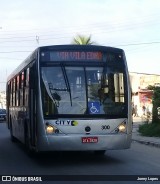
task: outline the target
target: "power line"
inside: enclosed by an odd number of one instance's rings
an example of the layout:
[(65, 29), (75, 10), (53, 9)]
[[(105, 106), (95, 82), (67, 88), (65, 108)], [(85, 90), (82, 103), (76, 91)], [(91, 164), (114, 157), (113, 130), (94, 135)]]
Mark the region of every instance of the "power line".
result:
[(0, 59), (4, 59), (11, 60), (21, 60), (23, 59), (14, 58), (2, 57), (0, 57)]
[(154, 41), (152, 42), (148, 42), (134, 43), (125, 44), (115, 45), (118, 46), (128, 46), (141, 45), (146, 45), (151, 44), (149, 45), (154, 44), (159, 44), (160, 42), (160, 41)]
[[(146, 24), (146, 22), (138, 22), (134, 24), (133, 23), (133, 22), (126, 25), (124, 25), (124, 22), (116, 23), (108, 22), (108, 24), (104, 23), (89, 24), (82, 27), (81, 26), (77, 26), (78, 31), (80, 32), (84, 31), (86, 34), (86, 32), (90, 33), (91, 32), (90, 29), (86, 29), (89, 28), (91, 28), (92, 25), (92, 33), (97, 34), (108, 33), (112, 32), (121, 31), (129, 29), (139, 29), (144, 28), (141, 26)], [(37, 34), (37, 33), (33, 36), (32, 34), (32, 36), (12, 37), (0, 38), (0, 40), (4, 40), (5, 41), (0, 41), (0, 43), (14, 42), (29, 42), (36, 41), (37, 36), (38, 37), (41, 38), (38, 40), (42, 41), (40, 40), (58, 39), (68, 38), (69, 35), (71, 35), (75, 34), (75, 30), (73, 33), (73, 29), (73, 28), (76, 29), (76, 27), (68, 27), (69, 30), (64, 30), (67, 31), (69, 31), (69, 32), (63, 33), (62, 33), (55, 31), (55, 29), (54, 27), (54, 31), (45, 31), (45, 33), (53, 33), (52, 35), (50, 34)], [(157, 20), (155, 23), (156, 25), (160, 25), (160, 24), (157, 23)], [(23, 39), (25, 40), (13, 40), (15, 39)], [(25, 38), (33, 38), (31, 39), (24, 39)], [(97, 33), (97, 29), (101, 31), (99, 31)], [(42, 38), (44, 37), (50, 37), (48, 38)], [(71, 28), (72, 32), (71, 33), (70, 30)], [(61, 30), (63, 30), (62, 27)], [(54, 38), (53, 36), (54, 34)]]
[(23, 38), (27, 38), (34, 37), (36, 36), (24, 36), (20, 37), (12, 37), (0, 38), (0, 40), (11, 39), (16, 39), (19, 38), (17, 39), (21, 38), (19, 39)]
[[(160, 43), (160, 41), (154, 41), (150, 42), (146, 42), (132, 43), (125, 44), (113, 45), (116, 47), (129, 46), (143, 45), (147, 45), (158, 44)], [(19, 53), (23, 52), (21, 53), (25, 52), (29, 52), (30, 53), (34, 50), (30, 51), (29, 50), (27, 51), (28, 50), (24, 51), (17, 50), (15, 51), (8, 51), (0, 52), (1, 53), (18, 53), (21, 52)]]
[[(135, 16), (130, 16), (128, 20), (124, 22), (123, 19), (118, 19), (117, 23), (115, 20), (114, 22), (108, 21), (109, 24), (116, 25), (116, 26), (119, 25), (125, 25), (123, 24), (128, 22), (127, 21), (131, 24), (129, 25), (133, 25), (133, 23), (133, 21), (137, 19), (139, 22), (135, 24), (134, 25), (140, 24), (141, 25), (155, 21), (156, 25), (157, 24), (157, 20), (159, 20), (160, 14), (155, 13), (153, 14), (152, 14), (145, 16), (138, 17), (134, 15)], [(103, 25), (103, 27), (106, 23), (107, 22), (103, 23), (105, 22), (100, 23), (98, 22), (99, 23), (87, 24), (83, 24), (79, 26), (79, 25), (73, 27), (69, 26), (63, 26), (63, 27), (61, 26), (60, 30), (65, 29), (72, 29), (77, 27), (79, 28), (80, 26), (84, 28), (84, 27), (93, 26), (99, 26)], [(38, 32), (36, 31), (41, 31), (43, 30), (39, 28), (34, 28), (36, 29), (26, 29), (28, 30), (24, 29), (19, 30), (5, 31), (1, 31), (1, 33), (11, 32), (13, 34), (4, 34), (7, 35), (13, 35), (18, 33), (14, 33), (12, 32), (17, 32), (19, 33), (20, 31), (24, 33), (26, 31), (32, 32), (34, 31)], [(43, 29), (44, 32), (46, 32), (46, 29), (55, 29), (53, 30), (57, 29), (56, 31), (60, 32), (59, 31), (59, 27), (58, 29), (54, 27), (54, 28), (52, 27), (48, 27), (50, 28)]]
[(32, 42), (36, 40), (31, 39), (33, 40), (24, 40), (12, 41), (13, 40), (7, 41), (0, 41), (0, 43), (1, 43), (14, 42), (15, 43), (16, 42), (20, 43), (18, 42)]
[[(45, 33), (49, 32), (54, 34), (55, 36), (60, 35), (64, 36), (63, 35), (65, 34), (60, 34), (59, 31), (69, 29), (67, 30), (72, 30), (77, 28), (79, 32), (83, 30), (86, 31), (86, 29), (91, 27), (92, 25), (92, 29), (105, 29), (105, 32), (117, 31), (125, 29), (125, 30), (130, 29), (136, 28), (134, 29), (140, 28), (141, 30), (143, 24), (144, 25), (148, 25), (148, 22), (149, 23), (156, 24), (154, 25), (160, 25), (157, 21), (156, 19), (154, 23), (153, 20), (154, 19), (150, 19), (153, 21), (151, 22), (147, 20), (149, 19), (145, 19), (148, 21), (144, 21), (143, 19), (138, 19), (138, 22), (134, 23), (133, 24), (134, 18), (133, 21), (129, 20), (128, 22), (124, 22), (122, 21), (117, 23), (115, 22), (110, 22), (110, 21), (106, 23), (101, 23), (89, 24), (77, 26), (71, 27), (66, 26), (66, 28), (64, 27), (59, 30), (55, 30), (53, 27), (51, 31), (45, 31)], [(41, 37), (46, 36), (50, 36), (52, 35), (44, 34), (40, 34), (34, 33), (36, 35), (32, 36), (28, 36), (16, 37), (0, 38), (0, 39), (4, 40), (6, 39), (10, 39), (33, 38), (37, 35)], [(26, 41), (34, 41), (32, 40), (23, 40)], [(70, 32), (66, 34), (70, 34), (72, 32)], [(11, 35), (16, 35), (14, 34), (9, 34)], [(7, 35), (9, 35), (8, 34), (4, 34)], [(39, 29), (34, 29), (37, 30)], [(24, 35), (24, 30), (23, 33)], [(31, 33), (33, 34), (33, 32)], [(149, 25), (150, 26), (151, 24)], [(54, 32), (53, 30), (54, 29)]]
[(21, 52), (23, 53), (24, 52), (33, 52), (31, 51), (6, 51), (4, 52), (0, 52), (1, 53), (14, 53), (19, 52), (17, 53)]

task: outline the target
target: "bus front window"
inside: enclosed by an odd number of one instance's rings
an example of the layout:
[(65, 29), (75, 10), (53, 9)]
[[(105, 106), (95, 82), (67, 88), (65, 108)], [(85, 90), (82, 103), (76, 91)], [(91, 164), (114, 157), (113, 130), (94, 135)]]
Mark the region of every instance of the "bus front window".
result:
[[(56, 114), (84, 114), (86, 111), (86, 93), (85, 84), (84, 69), (81, 67), (43, 67), (42, 70), (42, 75), (44, 90), (43, 89), (42, 92), (44, 99), (45, 102), (45, 98), (49, 98), (50, 99), (47, 103), (52, 103), (53, 109), (53, 111), (49, 113), (49, 115)], [(44, 105), (44, 113), (46, 110), (47, 105)], [(46, 91), (46, 93), (43, 92), (44, 91)], [(54, 110), (55, 108), (58, 110)]]
[(127, 96), (125, 90), (124, 74), (116, 69), (108, 68), (103, 66), (99, 67), (71, 66), (57, 66), (53, 67), (41, 67), (43, 84), (42, 85), (43, 110), (45, 115), (63, 114), (68, 115), (66, 114), (82, 115), (87, 114), (94, 115), (98, 114), (105, 115), (120, 115), (126, 111), (126, 100)]

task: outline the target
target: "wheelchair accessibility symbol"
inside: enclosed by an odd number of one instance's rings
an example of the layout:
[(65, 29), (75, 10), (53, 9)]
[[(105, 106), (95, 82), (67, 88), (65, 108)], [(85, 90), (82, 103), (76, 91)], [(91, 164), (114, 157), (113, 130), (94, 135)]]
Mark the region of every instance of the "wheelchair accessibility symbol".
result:
[(88, 102), (89, 112), (91, 114), (99, 114), (100, 112), (100, 103), (98, 102)]

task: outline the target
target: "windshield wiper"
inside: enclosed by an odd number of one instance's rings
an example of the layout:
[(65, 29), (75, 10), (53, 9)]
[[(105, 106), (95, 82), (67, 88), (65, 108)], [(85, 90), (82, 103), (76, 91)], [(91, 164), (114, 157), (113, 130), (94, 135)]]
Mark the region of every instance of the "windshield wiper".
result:
[(61, 68), (63, 73), (65, 82), (66, 83), (67, 91), (69, 92), (71, 107), (72, 105), (72, 100), (71, 91), (68, 78), (66, 73), (65, 66), (64, 68), (63, 64), (61, 64)]

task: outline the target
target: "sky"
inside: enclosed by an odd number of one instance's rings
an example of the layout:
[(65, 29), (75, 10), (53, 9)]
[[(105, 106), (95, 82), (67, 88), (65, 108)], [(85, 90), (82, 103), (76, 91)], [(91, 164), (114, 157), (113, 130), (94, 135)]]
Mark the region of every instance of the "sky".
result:
[(92, 41), (94, 41), (96, 45), (110, 46), (124, 49), (126, 55), (129, 72), (156, 74), (160, 75), (160, 10), (160, 0), (44, 0), (0, 0), (0, 91), (5, 89), (5, 83), (9, 74), (33, 51), (40, 46), (52, 45), (71, 44), (74, 37), (79, 34), (86, 36), (91, 36)]

